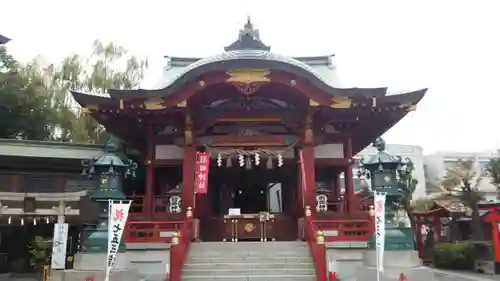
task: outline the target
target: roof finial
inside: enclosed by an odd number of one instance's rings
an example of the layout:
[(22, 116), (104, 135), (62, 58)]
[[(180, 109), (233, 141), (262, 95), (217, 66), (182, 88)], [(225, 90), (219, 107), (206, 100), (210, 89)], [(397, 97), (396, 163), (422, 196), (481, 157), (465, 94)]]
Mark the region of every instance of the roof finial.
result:
[(247, 21), (242, 29), (239, 31), (238, 40), (234, 42), (229, 46), (225, 47), (225, 51), (243, 50), (248, 49), (269, 51), (270, 47), (265, 45), (260, 39), (259, 30), (254, 28), (253, 24), (252, 24), (250, 15), (247, 16)]

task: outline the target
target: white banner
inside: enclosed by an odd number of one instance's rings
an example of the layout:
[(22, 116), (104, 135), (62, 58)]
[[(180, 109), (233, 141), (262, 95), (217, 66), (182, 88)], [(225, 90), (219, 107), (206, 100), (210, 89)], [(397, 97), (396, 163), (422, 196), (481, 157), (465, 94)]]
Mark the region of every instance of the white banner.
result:
[(385, 242), (385, 212), (386, 192), (375, 192), (375, 196), (374, 200), (375, 206), (375, 223), (376, 229), (375, 233), (376, 237), (375, 242), (376, 243), (377, 269), (378, 272), (382, 272), (385, 270), (383, 269)]
[(65, 269), (66, 257), (67, 249), (68, 231), (69, 227), (67, 223), (54, 223), (53, 241), (51, 261), (51, 269)]
[(105, 281), (109, 281), (110, 273), (113, 267), (120, 244), (124, 228), (128, 217), (131, 201), (129, 201), (126, 203), (114, 203), (111, 201), (109, 201), (109, 205), (108, 232), (108, 249), (106, 271)]

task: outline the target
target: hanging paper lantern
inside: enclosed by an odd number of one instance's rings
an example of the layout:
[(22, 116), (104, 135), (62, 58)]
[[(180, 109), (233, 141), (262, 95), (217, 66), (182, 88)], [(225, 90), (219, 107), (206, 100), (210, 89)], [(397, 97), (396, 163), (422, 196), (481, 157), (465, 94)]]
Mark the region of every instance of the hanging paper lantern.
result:
[(266, 165), (267, 169), (271, 169), (273, 168), (272, 157), (270, 156), (268, 156), (267, 163)]
[(260, 163), (260, 156), (258, 152), (257, 151), (254, 155), (255, 164), (257, 167)]
[(35, 225), (36, 227), (37, 223), (37, 219), (35, 218), (33, 218), (33, 225)]
[(25, 225), (24, 224), (24, 220), (22, 217), (20, 221), (21, 226)]
[(277, 156), (278, 167), (282, 167), (283, 165), (283, 156), (280, 152)]
[(220, 167), (222, 166), (222, 157), (220, 153), (218, 153), (217, 158), (217, 166)]
[(239, 162), (239, 166), (242, 167), (245, 165), (245, 160), (243, 155), (241, 154), (239, 154), (238, 157)]
[(252, 167), (252, 165), (251, 156), (248, 156), (246, 162), (246, 169), (251, 169)]
[(8, 218), (8, 224), (11, 224), (12, 222), (12, 218), (10, 215)]

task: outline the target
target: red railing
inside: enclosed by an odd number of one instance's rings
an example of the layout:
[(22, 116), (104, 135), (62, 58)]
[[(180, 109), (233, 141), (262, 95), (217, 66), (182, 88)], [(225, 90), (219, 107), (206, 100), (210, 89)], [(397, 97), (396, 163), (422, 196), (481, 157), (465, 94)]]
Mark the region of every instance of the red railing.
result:
[(309, 206), (306, 206), (305, 215), (305, 233), (306, 239), (310, 248), (316, 275), (316, 281), (327, 281), (327, 270), (326, 253), (326, 249), (324, 243), (324, 238), (321, 230), (316, 231), (316, 228), (313, 221), (311, 214), (311, 210)]
[(160, 222), (148, 221), (128, 221), (125, 227), (124, 232), (124, 242), (127, 243), (171, 243), (173, 235), (173, 233), (179, 231), (184, 223), (183, 221), (164, 221)]
[[(316, 231), (313, 221), (311, 207), (309, 206), (305, 206), (305, 216), (304, 220), (305, 236), (309, 246), (315, 269), (316, 277), (316, 281), (327, 281), (327, 273), (326, 250), (324, 243), (324, 239), (323, 235), (321, 231)], [(299, 150), (299, 159), (300, 167), (302, 200), (305, 200), (305, 191), (309, 188), (315, 188), (315, 186), (307, 186), (306, 176), (303, 155), (302, 150)]]
[(366, 219), (361, 220), (316, 220), (312, 222), (316, 227), (325, 231), (330, 231), (335, 232), (335, 235), (331, 235), (324, 233), (326, 242), (348, 241), (363, 242), (367, 242), (373, 234), (374, 229), (373, 225), (373, 221)]
[(172, 244), (170, 250), (170, 264), (169, 273), (166, 280), (173, 281), (180, 281), (181, 277), (181, 271), (191, 242), (193, 238), (193, 229), (192, 208), (188, 207), (186, 214), (186, 218), (182, 226), (178, 232), (176, 232), (172, 240)]

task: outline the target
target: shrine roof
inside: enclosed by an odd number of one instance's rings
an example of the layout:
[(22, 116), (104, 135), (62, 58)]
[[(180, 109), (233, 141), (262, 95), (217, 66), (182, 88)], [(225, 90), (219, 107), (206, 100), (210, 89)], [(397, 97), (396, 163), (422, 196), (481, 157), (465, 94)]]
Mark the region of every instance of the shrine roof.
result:
[(8, 43), (11, 39), (8, 38), (0, 34), (0, 45), (2, 45)]
[(22, 140), (10, 139), (0, 139), (0, 157), (25, 157), (48, 158), (75, 159), (88, 159), (102, 156), (104, 152), (103, 149), (103, 145), (84, 144), (50, 141)]
[[(118, 108), (120, 102), (135, 99), (145, 100), (157, 97), (163, 97), (173, 92), (167, 89), (151, 90), (140, 89), (136, 90), (109, 90), (109, 94), (96, 94), (84, 93), (76, 91), (71, 91), (72, 94), (76, 101), (83, 107), (87, 107), (93, 105), (97, 105), (100, 107), (105, 107)], [(409, 104), (416, 105), (425, 95), (427, 89), (422, 89), (410, 92), (394, 94), (387, 94), (387, 88), (330, 88), (329, 94), (333, 97), (343, 97), (355, 99), (377, 98), (377, 103), (384, 104), (384, 103), (397, 104)], [(179, 83), (179, 87), (183, 85), (183, 83)]]
[[(76, 92), (72, 93), (79, 104), (83, 106), (88, 104), (97, 105), (104, 105), (121, 101), (158, 98), (165, 98), (179, 91), (183, 87), (201, 77), (210, 73), (227, 73), (239, 69), (263, 69), (267, 71), (286, 73), (296, 77), (291, 79), (302, 79), (315, 86), (317, 90), (332, 96), (340, 96), (348, 98), (378, 98), (385, 97), (387, 93), (387, 88), (339, 88), (334, 85), (330, 78), (321, 74), (312, 65), (332, 66), (330, 60), (332, 56), (302, 57), (295, 58), (271, 52), (270, 47), (266, 45), (260, 40), (259, 33), (249, 19), (240, 33), (237, 40), (225, 48), (223, 52), (207, 58), (190, 58), (174, 57), (170, 58), (172, 64), (180, 68), (154, 89), (138, 89), (124, 90), (110, 89), (106, 95), (87, 94)], [(388, 102), (405, 102), (401, 95), (391, 95), (386, 98)]]
[[(336, 55), (332, 54), (331, 55), (313, 56), (309, 56), (291, 57), (294, 59), (310, 66), (313, 65), (320, 65), (327, 66), (331, 67), (332, 65), (331, 58)], [(186, 67), (193, 63), (205, 59), (202, 57), (185, 57), (169, 56), (165, 56), (169, 61), (169, 65), (175, 67)]]

